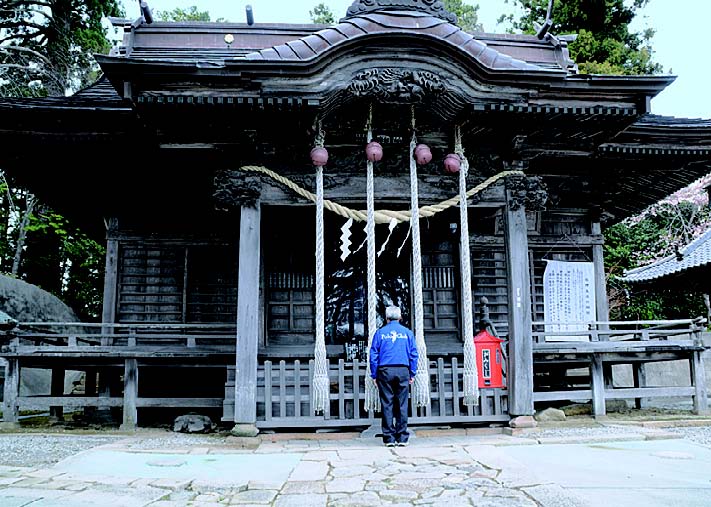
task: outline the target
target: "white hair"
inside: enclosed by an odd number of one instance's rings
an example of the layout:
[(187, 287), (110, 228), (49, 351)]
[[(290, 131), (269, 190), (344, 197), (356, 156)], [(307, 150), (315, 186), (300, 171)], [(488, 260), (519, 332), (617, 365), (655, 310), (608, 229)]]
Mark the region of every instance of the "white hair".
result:
[(395, 306), (390, 306), (386, 308), (385, 312), (385, 316), (388, 321), (393, 320), (400, 320), (402, 315), (401, 316), (401, 311), (399, 307)]

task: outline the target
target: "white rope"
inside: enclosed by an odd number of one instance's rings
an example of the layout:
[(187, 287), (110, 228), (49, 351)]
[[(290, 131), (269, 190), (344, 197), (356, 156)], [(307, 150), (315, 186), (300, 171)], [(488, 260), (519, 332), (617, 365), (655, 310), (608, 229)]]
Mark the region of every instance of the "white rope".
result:
[(459, 174), (460, 208), (460, 251), (462, 306), (463, 324), (463, 351), (464, 361), (463, 384), (464, 404), (468, 406), (477, 405), (479, 396), (476, 363), (476, 352), (473, 340), (474, 332), (472, 302), (471, 269), (468, 218), (468, 207), (466, 193), (466, 181), (469, 165), (464, 153), (460, 127), (457, 126), (455, 132), (455, 153), (460, 157), (462, 162)]
[[(367, 269), (368, 305), (367, 309), (368, 319), (367, 325), (368, 341), (368, 361), (366, 369), (365, 410), (370, 411), (380, 411), (380, 401), (377, 386), (371, 379), (370, 358), (370, 348), (374, 334), (377, 330), (376, 309), (375, 236), (374, 177), (373, 161), (367, 160), (367, 178), (366, 182), (367, 202), (367, 223), (366, 227), (367, 243)], [(367, 129), (367, 143), (372, 142), (372, 104), (369, 110)]]
[[(325, 412), (330, 400), (330, 387), (328, 375), (328, 363), (325, 345), (324, 290), (324, 230), (323, 213), (324, 207), (323, 184), (323, 166), (316, 166), (316, 271), (315, 334), (313, 393), (313, 406), (316, 414)], [(316, 142), (317, 146), (323, 147), (323, 134), (319, 126), (319, 134)]]
[[(240, 166), (239, 171), (261, 173), (290, 189), (299, 195), (311, 201), (316, 203), (316, 195), (301, 187), (291, 180), (263, 166), (250, 166)], [(367, 222), (367, 211), (354, 210), (329, 200), (324, 200), (324, 205), (326, 209), (346, 218), (353, 218), (354, 221)], [(411, 211), (375, 210), (375, 224), (388, 224), (394, 218), (398, 223), (411, 221)], [(431, 217), (436, 214), (459, 204), (460, 196), (458, 195), (434, 205), (425, 205), (419, 209), (419, 218), (425, 218)], [(513, 175), (525, 175), (523, 171), (513, 170), (499, 172), (466, 192), (468, 198), (481, 192), (501, 179)]]
[(416, 407), (428, 406), (430, 402), (430, 386), (429, 365), (424, 334), (421, 251), (419, 220), (417, 165), (413, 155), (417, 143), (415, 130), (414, 106), (412, 116), (412, 126), (413, 132), (410, 144), (410, 173), (411, 195), (411, 213), (413, 218), (411, 222), (412, 236), (412, 258), (415, 335), (418, 354), (417, 370), (413, 385), (412, 396)]

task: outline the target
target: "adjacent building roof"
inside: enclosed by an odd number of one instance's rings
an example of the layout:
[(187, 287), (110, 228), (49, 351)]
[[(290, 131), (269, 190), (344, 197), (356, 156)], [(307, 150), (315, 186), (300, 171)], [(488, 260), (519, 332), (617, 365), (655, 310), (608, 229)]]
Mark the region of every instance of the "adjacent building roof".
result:
[(699, 237), (693, 241), (677, 254), (671, 255), (660, 260), (652, 264), (627, 271), (622, 279), (629, 282), (650, 282), (655, 280), (673, 276), (711, 265), (711, 228)]

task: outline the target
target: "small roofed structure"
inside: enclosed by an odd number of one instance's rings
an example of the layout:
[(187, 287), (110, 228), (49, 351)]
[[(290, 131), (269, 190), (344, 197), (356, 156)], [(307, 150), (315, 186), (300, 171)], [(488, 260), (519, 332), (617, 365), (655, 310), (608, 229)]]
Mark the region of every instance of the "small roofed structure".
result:
[(711, 228), (677, 252), (651, 264), (626, 271), (621, 279), (627, 282), (638, 284), (652, 284), (666, 288), (684, 288), (688, 290), (697, 290), (708, 294), (711, 277)]

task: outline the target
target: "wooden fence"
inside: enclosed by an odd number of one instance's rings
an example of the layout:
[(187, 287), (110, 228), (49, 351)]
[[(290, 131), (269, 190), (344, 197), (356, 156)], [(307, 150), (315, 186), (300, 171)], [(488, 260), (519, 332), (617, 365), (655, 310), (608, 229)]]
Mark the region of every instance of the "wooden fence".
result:
[[(324, 414), (314, 415), (312, 400), (312, 381), (314, 366), (313, 359), (307, 362), (282, 360), (278, 362), (266, 361), (258, 366), (257, 389), (257, 426), (262, 428), (277, 427), (325, 427), (368, 426), (381, 415), (364, 410), (366, 372), (366, 363), (357, 361), (347, 362), (342, 359), (329, 364), (330, 392), (330, 401)], [(479, 406), (470, 407), (463, 404), (462, 380), (463, 368), (457, 357), (439, 358), (430, 362), (431, 402), (429, 406), (420, 408), (410, 407), (410, 424), (464, 422), (482, 422), (509, 421), (506, 389), (482, 389)], [(234, 369), (229, 369), (223, 420), (228, 421), (233, 420), (234, 380)]]

